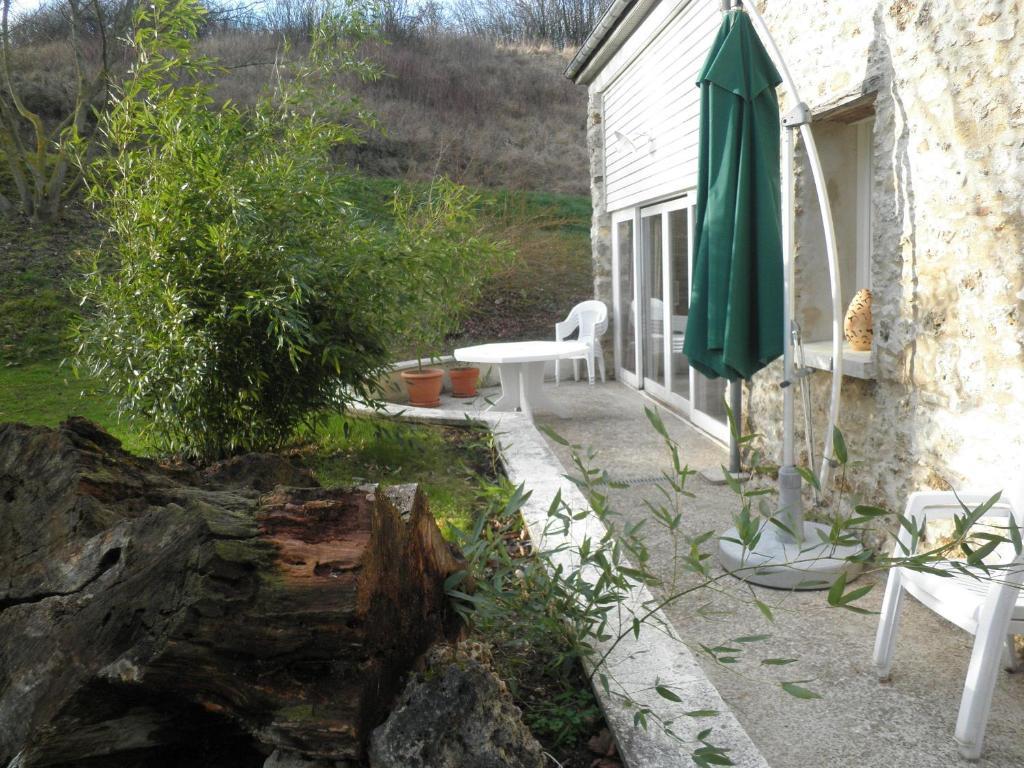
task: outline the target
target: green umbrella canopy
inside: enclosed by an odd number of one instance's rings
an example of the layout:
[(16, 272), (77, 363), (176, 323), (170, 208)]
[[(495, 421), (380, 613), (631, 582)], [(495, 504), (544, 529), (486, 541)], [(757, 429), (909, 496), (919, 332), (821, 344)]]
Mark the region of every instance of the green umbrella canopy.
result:
[(699, 162), (696, 214), (696, 253), (684, 350), (692, 366), (709, 378), (746, 379), (784, 353), (784, 309), (780, 193), (780, 120), (775, 88), (782, 80), (744, 11), (727, 12), (698, 80), (701, 91)]

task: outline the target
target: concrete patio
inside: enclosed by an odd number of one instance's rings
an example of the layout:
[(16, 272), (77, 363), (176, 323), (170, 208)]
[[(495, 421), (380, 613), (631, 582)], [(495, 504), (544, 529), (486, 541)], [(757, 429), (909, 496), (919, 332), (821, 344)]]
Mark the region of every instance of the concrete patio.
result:
[[(666, 606), (665, 611), (768, 764), (780, 768), (816, 768), (860, 765), (877, 767), (930, 768), (968, 763), (959, 757), (952, 736), (973, 638), (909, 599), (905, 603), (892, 683), (880, 684), (874, 676), (870, 659), (878, 617), (828, 607), (822, 592), (795, 593), (752, 588), (729, 579), (718, 583), (716, 590), (701, 589)], [(630, 487), (609, 491), (612, 507), (628, 521), (651, 516), (644, 503), (664, 500), (653, 480), (672, 465), (667, 449), (644, 415), (644, 407), (655, 405), (641, 394), (616, 383), (590, 385), (567, 382), (547, 388), (565, 416), (537, 415), (537, 425), (550, 427), (572, 443), (596, 450), (595, 465)], [(1024, 764), (1024, 674), (1001, 674), (996, 688), (983, 757), (976, 765), (986, 768), (1014, 768)], [(693, 535), (710, 530), (720, 533), (729, 527), (738, 500), (732, 491), (694, 474), (687, 485), (696, 498), (683, 500), (685, 533)], [(714, 470), (728, 461), (726, 448), (665, 409), (658, 407), (685, 463), (696, 470)], [(672, 537), (648, 522), (647, 536), (654, 566), (665, 580), (672, 580), (674, 543)], [(739, 664), (720, 665), (698, 647), (727, 644), (732, 637), (767, 634), (768, 640), (746, 644)], [(885, 574), (861, 577), (877, 581), (876, 588), (857, 604), (876, 611), (880, 605)], [(781, 690), (781, 681), (797, 681), (823, 698), (799, 700)], [(445, 398), (442, 408), (472, 412), (487, 407), (482, 399), (472, 403)], [(572, 450), (548, 438), (549, 445), (566, 470), (572, 467)], [(762, 658), (793, 658), (799, 660), (786, 666), (761, 666)], [(754, 597), (771, 606), (775, 621), (769, 622), (753, 602)]]

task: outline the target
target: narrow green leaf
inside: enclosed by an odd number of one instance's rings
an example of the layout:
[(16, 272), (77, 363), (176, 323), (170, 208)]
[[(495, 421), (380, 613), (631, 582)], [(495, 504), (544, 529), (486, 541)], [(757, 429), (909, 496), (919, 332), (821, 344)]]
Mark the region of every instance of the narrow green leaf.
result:
[(682, 698), (666, 686), (656, 685), (655, 688), (656, 692), (663, 698), (670, 701), (678, 703), (682, 702)]
[(644, 406), (645, 413), (648, 419), (656, 431), (665, 439), (670, 439), (669, 435), (659, 413), (654, 409)]
[(868, 505), (857, 505), (854, 509), (857, 514), (870, 518), (877, 517), (884, 517), (891, 514), (889, 510), (880, 507)]
[(827, 594), (827, 601), (829, 605), (836, 607), (842, 605), (842, 597), (846, 582), (846, 572), (841, 572), (830, 588)]
[(570, 445), (569, 441), (564, 438), (551, 427), (546, 425), (539, 425), (540, 430), (547, 436), (556, 443), (563, 446), (568, 446)]
[[(971, 552), (967, 559), (968, 564), (975, 566), (982, 566), (984, 558), (991, 554), (1002, 542), (996, 540), (987, 542), (977, 549)], [(961, 546), (967, 551), (967, 544)]]
[(784, 682), (780, 685), (787, 693), (799, 699), (809, 700), (822, 698), (821, 695), (803, 687), (795, 682)]
[(816, 489), (820, 491), (820, 484), (819, 479), (816, 473), (807, 467), (799, 466), (796, 469), (798, 473), (807, 483)]
[(769, 522), (779, 528), (790, 536), (795, 538), (795, 535), (791, 528), (784, 523), (776, 516), (768, 517)]
[(736, 765), (731, 759), (716, 748), (703, 748), (693, 753), (693, 758), (698, 766), (728, 766)]
[(848, 459), (847, 448), (844, 437), (838, 427), (833, 427), (833, 450), (835, 458), (841, 465), (846, 464)]
[(869, 593), (873, 588), (875, 584), (868, 584), (852, 590), (844, 594), (841, 599), (841, 602), (844, 607), (848, 607), (850, 603), (854, 602)]

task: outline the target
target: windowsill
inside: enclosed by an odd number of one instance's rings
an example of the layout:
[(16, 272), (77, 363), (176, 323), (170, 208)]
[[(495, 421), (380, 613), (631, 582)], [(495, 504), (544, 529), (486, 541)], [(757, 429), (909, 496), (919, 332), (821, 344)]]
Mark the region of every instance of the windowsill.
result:
[[(876, 379), (873, 351), (854, 351), (848, 342), (844, 342), (843, 351), (843, 375), (864, 379)], [(803, 344), (804, 363), (808, 367), (826, 371), (833, 371), (832, 341), (826, 341), (808, 342)]]

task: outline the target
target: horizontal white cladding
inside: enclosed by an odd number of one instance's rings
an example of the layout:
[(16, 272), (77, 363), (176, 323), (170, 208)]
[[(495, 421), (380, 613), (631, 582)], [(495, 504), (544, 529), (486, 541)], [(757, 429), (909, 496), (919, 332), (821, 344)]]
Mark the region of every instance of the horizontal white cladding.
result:
[(698, 146), (699, 92), (695, 82), (721, 20), (720, 4), (716, 2), (665, 2), (633, 33), (632, 46), (615, 57), (595, 83), (604, 93), (605, 166), (607, 209), (613, 211), (661, 198), (696, 186)]

